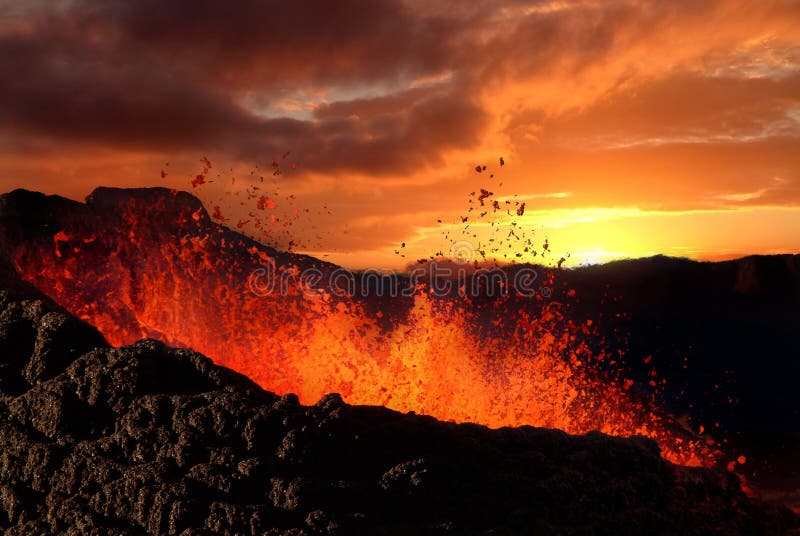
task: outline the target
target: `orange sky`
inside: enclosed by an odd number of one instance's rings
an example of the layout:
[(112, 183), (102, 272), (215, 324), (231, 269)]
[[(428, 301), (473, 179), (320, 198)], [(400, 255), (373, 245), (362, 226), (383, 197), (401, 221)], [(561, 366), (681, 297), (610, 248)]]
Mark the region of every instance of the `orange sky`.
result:
[[(241, 191), (267, 170), (268, 183), (297, 198), (276, 210), (306, 209), (289, 230), (303, 250), (352, 267), (397, 267), (448, 246), (441, 232), (459, 229), (471, 192), (486, 187), (498, 198), (524, 200), (528, 209), (518, 221), (552, 243), (555, 256), (571, 254), (569, 263), (662, 253), (717, 260), (750, 253), (800, 252), (800, 4), (796, 1), (520, 1), (431, 2), (422, 0), (265, 3), (247, 0), (238, 3), (174, 1), (0, 1), (0, 64), (5, 75), (0, 91), (0, 190), (27, 188), (81, 199), (97, 186), (165, 186), (191, 190), (211, 204), (220, 204), (233, 225), (253, 207), (239, 205)], [(202, 155), (214, 162), (213, 182), (194, 190), (188, 182), (200, 171)], [(284, 175), (271, 177), (272, 158), (280, 160)], [(475, 222), (476, 243), (487, 232)], [(405, 259), (393, 252), (406, 241)], [(473, 171), (477, 164), (490, 166), (484, 174)]]

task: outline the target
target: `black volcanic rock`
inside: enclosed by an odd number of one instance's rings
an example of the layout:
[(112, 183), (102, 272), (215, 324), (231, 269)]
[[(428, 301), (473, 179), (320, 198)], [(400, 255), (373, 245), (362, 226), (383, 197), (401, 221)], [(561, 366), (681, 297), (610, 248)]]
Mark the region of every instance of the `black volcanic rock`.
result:
[(412, 414), (405, 415), (378, 407), (351, 407), (333, 393), (308, 408), (291, 395), (279, 397), (190, 350), (175, 350), (149, 339), (121, 348), (109, 348), (94, 328), (69, 316), (47, 299), (14, 279), (13, 270), (0, 264), (0, 442), (0, 529), (5, 534), (704, 534), (783, 534), (799, 526), (794, 514), (748, 500), (733, 474), (677, 467), (660, 458), (656, 443), (643, 438), (619, 439), (595, 433), (575, 437), (557, 431), (527, 427), (492, 430), (478, 425), (445, 423)]

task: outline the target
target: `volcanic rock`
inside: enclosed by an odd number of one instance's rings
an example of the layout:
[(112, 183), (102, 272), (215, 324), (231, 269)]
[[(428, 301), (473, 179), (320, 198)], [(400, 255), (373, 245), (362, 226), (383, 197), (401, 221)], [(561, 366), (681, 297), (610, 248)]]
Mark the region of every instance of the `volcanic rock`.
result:
[(0, 457), (0, 529), (6, 534), (689, 534), (783, 534), (798, 528), (798, 518), (793, 513), (751, 500), (742, 491), (739, 480), (730, 473), (674, 466), (660, 457), (656, 443), (643, 437), (615, 438), (593, 433), (574, 437), (558, 431), (528, 427), (492, 430), (479, 425), (446, 423), (424, 416), (397, 413), (384, 408), (346, 405), (336, 393), (325, 396), (314, 406), (301, 406), (294, 395), (278, 396), (191, 350), (170, 348), (150, 339), (120, 348), (110, 348), (94, 328), (72, 317), (29, 286), (15, 279), (13, 269), (0, 263)]

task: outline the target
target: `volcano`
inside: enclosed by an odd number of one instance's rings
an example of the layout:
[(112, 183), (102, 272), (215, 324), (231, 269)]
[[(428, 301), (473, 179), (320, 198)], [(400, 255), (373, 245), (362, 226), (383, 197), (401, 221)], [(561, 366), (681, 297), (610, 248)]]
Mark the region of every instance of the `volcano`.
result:
[(193, 351), (169, 348), (151, 338), (118, 348), (110, 347), (95, 328), (73, 317), (18, 276), (9, 262), (0, 263), (0, 342), (4, 351), (0, 365), (0, 526), (6, 534), (111, 533), (116, 534), (582, 534), (587, 533), (782, 534), (800, 526), (800, 520), (788, 510), (753, 501), (743, 493), (737, 477), (725, 471), (675, 466), (661, 458), (655, 441), (641, 437), (620, 439), (593, 432), (580, 437), (533, 427), (490, 429), (479, 425), (444, 423), (429, 417), (399, 413), (381, 407), (349, 406), (336, 394), (328, 394), (311, 406), (302, 406), (295, 395), (278, 396)]
[[(147, 347), (148, 356), (183, 355), (153, 342), (135, 345), (143, 337), (208, 355), (214, 363), (242, 373), (261, 388), (293, 400), (301, 415), (329, 393), (339, 393), (344, 401), (418, 413), (448, 421), (497, 427), (534, 425), (582, 435), (595, 431), (624, 438), (644, 436), (656, 441), (645, 449), (676, 464), (724, 470), (726, 482), (733, 471), (792, 490), (796, 483), (797, 405), (789, 395), (794, 364), (778, 357), (797, 346), (791, 329), (798, 310), (797, 257), (759, 258), (715, 264), (660, 258), (575, 270), (547, 270), (548, 295), (488, 299), (433, 296), (423, 284), (414, 294), (385, 297), (372, 293), (340, 297), (319, 284), (340, 268), (307, 256), (278, 251), (213, 222), (200, 201), (187, 193), (158, 188), (130, 190), (99, 188), (83, 203), (21, 190), (0, 197), (0, 243), (13, 273), (73, 315), (95, 326), (112, 346), (129, 346), (134, 354)], [(748, 352), (756, 350), (774, 358), (775, 387), (766, 396), (748, 381), (731, 388), (731, 375), (754, 380), (763, 375)], [(7, 381), (10, 395), (21, 396), (36, 382), (14, 375)], [(254, 274), (272, 273), (279, 285), (267, 292), (253, 282)], [(320, 277), (310, 284), (302, 275), (312, 271)], [(742, 449), (759, 454), (745, 463)], [(158, 359), (149, 358), (148, 366), (158, 367)]]

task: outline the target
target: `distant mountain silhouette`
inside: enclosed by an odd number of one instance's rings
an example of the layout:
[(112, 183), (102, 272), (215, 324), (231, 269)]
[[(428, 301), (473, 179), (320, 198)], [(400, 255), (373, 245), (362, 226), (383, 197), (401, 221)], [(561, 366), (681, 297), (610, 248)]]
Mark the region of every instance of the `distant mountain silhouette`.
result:
[(636, 380), (638, 389), (649, 390), (649, 372), (655, 368), (659, 378), (667, 379), (662, 397), (668, 412), (691, 415), (694, 421), (716, 436), (727, 435), (731, 448), (750, 453), (747, 471), (761, 481), (796, 489), (800, 487), (800, 398), (797, 394), (800, 377), (800, 255), (752, 256), (726, 262), (702, 262), (659, 256), (562, 271), (556, 275), (560, 286), (576, 290), (572, 311), (598, 322), (600, 331), (616, 341), (613, 345), (625, 350), (624, 369)]

